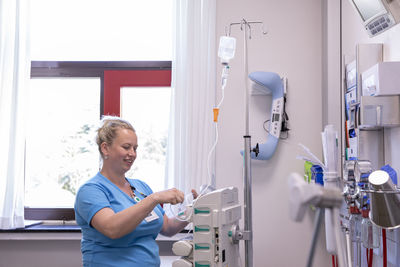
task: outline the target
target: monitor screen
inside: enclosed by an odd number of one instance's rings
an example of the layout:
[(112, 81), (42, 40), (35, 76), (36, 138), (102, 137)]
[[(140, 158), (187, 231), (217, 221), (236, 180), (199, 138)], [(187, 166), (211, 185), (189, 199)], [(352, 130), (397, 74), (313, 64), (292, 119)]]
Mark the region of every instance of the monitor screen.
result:
[(272, 117), (272, 122), (279, 121), (280, 115), (281, 114), (275, 113), (274, 113)]
[(364, 21), (368, 20), (377, 14), (386, 11), (383, 5), (380, 0), (353, 0), (353, 1), (361, 16)]

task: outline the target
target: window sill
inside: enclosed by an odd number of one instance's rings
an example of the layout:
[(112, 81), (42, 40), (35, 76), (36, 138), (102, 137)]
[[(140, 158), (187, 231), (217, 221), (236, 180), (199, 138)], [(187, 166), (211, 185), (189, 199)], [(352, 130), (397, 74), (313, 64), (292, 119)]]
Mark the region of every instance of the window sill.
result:
[(82, 235), (81, 236), (81, 231), (79, 226), (74, 222), (50, 221), (46, 221), (42, 222), (38, 221), (32, 221), (25, 224), (29, 225), (24, 228), (15, 229), (11, 230), (0, 230), (0, 240), (80, 240)]
[(81, 235), (80, 231), (78, 232), (73, 232), (67, 231), (69, 232), (51, 231), (25, 231), (21, 232), (13, 231), (0, 231), (0, 240), (19, 240), (23, 241), (28, 240), (58, 240), (62, 241), (73, 240), (81, 240)]
[[(47, 221), (49, 222), (44, 222), (25, 227), (25, 228), (10, 230), (0, 230), (0, 240), (61, 240), (59, 241), (68, 240), (81, 240), (82, 234), (79, 226), (74, 222), (65, 222), (59, 221), (53, 222)], [(172, 237), (168, 237), (160, 235), (156, 238), (158, 243), (170, 242), (174, 242), (179, 240), (188, 236), (188, 233), (179, 233)]]

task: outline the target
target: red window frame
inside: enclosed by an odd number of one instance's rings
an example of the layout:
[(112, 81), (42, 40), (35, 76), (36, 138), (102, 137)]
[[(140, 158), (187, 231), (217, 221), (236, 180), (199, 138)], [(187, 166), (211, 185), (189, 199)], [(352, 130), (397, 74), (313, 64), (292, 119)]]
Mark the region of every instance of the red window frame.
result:
[(104, 107), (103, 114), (106, 115), (120, 116), (120, 92), (121, 87), (144, 87), (171, 86), (171, 70), (104, 70), (104, 94), (103, 103)]

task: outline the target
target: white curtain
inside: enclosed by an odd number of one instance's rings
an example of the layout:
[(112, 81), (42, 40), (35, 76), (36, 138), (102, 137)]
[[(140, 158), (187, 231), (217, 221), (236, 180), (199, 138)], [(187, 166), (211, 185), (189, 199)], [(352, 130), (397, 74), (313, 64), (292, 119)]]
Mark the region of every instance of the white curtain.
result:
[[(174, 49), (172, 64), (172, 98), (171, 115), (167, 154), (166, 187), (176, 187), (188, 194), (192, 188), (198, 191), (202, 184), (214, 183), (213, 176), (209, 177), (207, 167), (208, 155), (214, 142), (215, 135), (212, 109), (215, 103), (216, 64), (217, 60), (215, 35), (216, 15), (216, 0), (175, 0)], [(210, 172), (214, 174), (215, 157), (211, 153)]]
[(24, 204), (23, 200), (24, 190), (24, 143), (25, 138), (24, 134), (25, 114), (24, 110), (26, 93), (30, 75), (30, 64), (28, 54), (28, 0), (0, 0), (0, 229), (10, 229), (24, 227)]

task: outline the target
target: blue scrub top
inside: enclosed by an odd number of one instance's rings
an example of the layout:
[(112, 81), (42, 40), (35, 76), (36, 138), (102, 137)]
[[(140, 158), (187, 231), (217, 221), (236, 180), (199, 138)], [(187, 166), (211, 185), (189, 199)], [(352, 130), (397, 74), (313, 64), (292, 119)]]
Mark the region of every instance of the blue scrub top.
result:
[[(144, 220), (138, 225), (134, 231), (118, 239), (110, 239), (98, 231), (90, 225), (92, 217), (101, 209), (106, 207), (110, 208), (116, 213), (136, 204), (136, 201), (121, 190), (114, 184), (99, 172), (96, 176), (91, 179), (81, 186), (77, 193), (75, 205), (75, 214), (76, 220), (82, 231), (81, 249), (83, 257), (83, 267), (122, 267), (126, 266), (135, 267), (146, 267), (160, 266), (159, 249), (155, 240), (162, 227), (164, 211), (159, 204), (154, 210), (158, 216), (158, 219), (148, 222)], [(135, 195), (142, 199), (146, 197), (141, 194), (148, 195), (152, 194), (152, 191), (146, 183), (136, 179), (127, 179), (132, 186), (136, 188)]]

